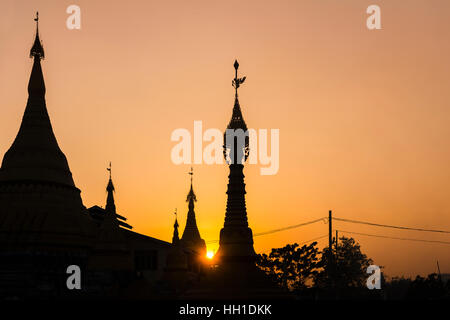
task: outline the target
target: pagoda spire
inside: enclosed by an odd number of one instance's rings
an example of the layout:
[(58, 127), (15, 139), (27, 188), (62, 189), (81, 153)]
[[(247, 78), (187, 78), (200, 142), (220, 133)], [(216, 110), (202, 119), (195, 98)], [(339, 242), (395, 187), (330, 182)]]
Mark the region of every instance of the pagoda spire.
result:
[(242, 115), (242, 113), (239, 102), (238, 95), (238, 88), (245, 82), (246, 78), (246, 76), (242, 77), (243, 78), (238, 78), (238, 72), (239, 64), (237, 60), (236, 59), (234, 64), (235, 72), (235, 77), (232, 82), (232, 85), (235, 89), (235, 99), (232, 116), (228, 125), (227, 129), (242, 129), (244, 132), (247, 131), (247, 127)]
[[(245, 187), (243, 170), (245, 161), (248, 155), (248, 134), (247, 127), (243, 119), (238, 99), (238, 88), (244, 81), (246, 77), (238, 78), (237, 72), (239, 65), (236, 60), (234, 64), (235, 72), (235, 77), (232, 84), (235, 89), (235, 102), (231, 120), (224, 135), (224, 155), (230, 170), (227, 192), (227, 202), (224, 225), (220, 232), (219, 248), (213, 259), (214, 268), (208, 272), (208, 276), (200, 280), (199, 286), (186, 293), (183, 298), (188, 299), (209, 299), (213, 297), (220, 300), (230, 300), (269, 299), (273, 298), (280, 299), (288, 297), (280, 294), (280, 288), (255, 264), (256, 256), (253, 246), (253, 235), (248, 223), (245, 199)], [(240, 156), (235, 155), (240, 151)], [(242, 133), (246, 139), (242, 139)]]
[[(194, 202), (198, 201), (197, 200), (196, 196), (193, 190), (193, 169), (191, 166), (191, 169), (189, 173), (188, 173), (190, 176), (190, 190), (187, 196), (186, 202), (189, 202), (189, 210), (193, 212), (194, 206)], [(195, 220), (195, 216), (194, 214), (194, 218)]]
[(107, 214), (113, 214), (115, 217), (116, 211), (116, 209), (114, 197), (114, 192), (115, 190), (114, 185), (112, 181), (112, 172), (111, 161), (107, 170), (109, 173), (109, 180), (106, 188), (107, 194), (107, 199), (105, 209)]
[(104, 216), (97, 231), (97, 238), (91, 255), (90, 266), (93, 270), (104, 270), (113, 271), (130, 270), (132, 267), (132, 262), (128, 245), (125, 237), (120, 227), (119, 221), (117, 217), (114, 196), (115, 189), (112, 180), (112, 174), (111, 161), (107, 170), (109, 173), (109, 179), (106, 189), (107, 193), (107, 197)]
[(193, 169), (192, 167), (188, 174), (190, 175), (190, 190), (187, 196), (186, 201), (188, 204), (188, 212), (187, 217), (186, 224), (181, 240), (184, 246), (193, 250), (202, 255), (205, 253), (206, 255), (206, 246), (205, 241), (201, 238), (199, 230), (197, 224), (196, 219), (196, 215), (194, 209), (194, 204), (197, 200), (196, 196), (193, 189)]
[[(76, 188), (65, 156), (59, 147), (53, 131), (46, 105), (45, 96), (46, 91), (41, 62), (44, 57), (44, 50), (40, 40), (39, 17), (36, 13), (34, 42), (32, 48), (26, 48), (24, 53), (31, 58), (31, 69), (28, 85), (28, 98), (18, 132), (12, 144), (3, 157), (0, 170), (0, 230), (1, 237), (0, 256), (8, 256), (9, 263), (17, 268), (16, 276), (11, 277), (11, 283), (19, 282), (22, 274), (29, 275), (29, 288), (25, 291), (27, 296), (45, 293), (33, 285), (44, 274), (48, 274), (45, 282), (59, 292), (64, 289), (57, 273), (48, 272), (48, 265), (57, 270), (64, 270), (70, 263), (86, 265), (97, 233), (97, 223), (87, 212), (80, 195), (80, 190)], [(34, 259), (37, 254), (40, 259)]]
[(180, 241), (179, 236), (178, 229), (179, 225), (177, 219), (177, 210), (176, 208), (174, 213), (175, 215), (175, 219), (173, 235), (172, 242), (173, 245), (178, 245)]
[(33, 20), (36, 21), (36, 31), (35, 40), (33, 45), (30, 51), (30, 58), (34, 58), (33, 57), (40, 59), (39, 60), (44, 58), (45, 56), (43, 47), (39, 37), (39, 14), (40, 13), (36, 12), (36, 18)]
[(44, 99), (45, 93), (45, 85), (42, 71), (40, 63), (40, 60), (44, 58), (44, 50), (41, 42), (39, 36), (39, 14), (40, 13), (36, 12), (36, 17), (34, 20), (36, 23), (36, 31), (34, 43), (30, 51), (30, 58), (34, 59), (32, 72), (30, 78), (28, 88), (29, 95), (31, 95)]
[(177, 219), (177, 209), (175, 209), (175, 219), (173, 235), (172, 241), (172, 245), (167, 254), (166, 259), (166, 265), (164, 269), (163, 280), (168, 283), (170, 288), (176, 292), (178, 292), (185, 284), (187, 280), (188, 262), (186, 254), (185, 254), (182, 246), (181, 246), (179, 237), (178, 230), (179, 225)]
[(40, 60), (44, 58), (44, 51), (39, 36), (39, 31), (38, 27), (39, 19), (38, 13), (36, 13), (36, 33), (34, 43), (30, 51), (30, 58), (34, 59), (28, 86), (28, 99), (20, 128), (18, 133), (10, 149), (5, 153), (0, 171), (0, 182), (17, 182), (21, 181), (58, 184), (75, 188), (72, 176), (65, 156), (59, 147), (52, 128), (46, 105), (45, 97), (46, 89)]
[(227, 161), (230, 170), (228, 187), (227, 188), (227, 203), (224, 226), (220, 233), (219, 249), (216, 255), (221, 262), (236, 261), (242, 261), (253, 262), (256, 255), (253, 246), (253, 239), (252, 230), (249, 228), (248, 223), (245, 199), (245, 187), (243, 170), (245, 162), (249, 153), (249, 139), (247, 126), (243, 118), (238, 99), (238, 95), (237, 91), (241, 84), (245, 81), (246, 77), (238, 78), (238, 72), (239, 64), (236, 59), (234, 64), (235, 72), (235, 77), (232, 83), (235, 90), (235, 102), (231, 119), (224, 135), (224, 156)]

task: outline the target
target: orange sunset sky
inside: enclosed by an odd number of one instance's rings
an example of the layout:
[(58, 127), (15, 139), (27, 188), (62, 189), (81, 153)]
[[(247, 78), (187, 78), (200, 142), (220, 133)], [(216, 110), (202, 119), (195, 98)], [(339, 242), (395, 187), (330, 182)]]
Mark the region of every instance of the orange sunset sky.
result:
[[(35, 34), (34, 11), (40, 12), (40, 33), (46, 55), (42, 63), (47, 90), (47, 106), (60, 147), (66, 155), (77, 187), (81, 189), (84, 206), (104, 205), (106, 199), (107, 165), (112, 161), (118, 213), (127, 217), (134, 230), (167, 241), (171, 240), (174, 208), (178, 208), (180, 224), (183, 231), (187, 210), (186, 196), (189, 188), (189, 165), (174, 165), (169, 157), (174, 143), (170, 139), (173, 130), (184, 127), (193, 133), (193, 120), (202, 120), (204, 129), (217, 128), (224, 130), (231, 116), (234, 94), (231, 82), (234, 76), (233, 62), (236, 57), (240, 63), (240, 75), (248, 76), (239, 96), (244, 118), (250, 128), (280, 129), (280, 170), (275, 176), (261, 176), (259, 164), (245, 167), (249, 224), (255, 233), (300, 223), (326, 216), (330, 208), (337, 217), (404, 226), (450, 230), (450, 37), (449, 0), (427, 0), (389, 1), (382, 0), (210, 1), (108, 1), (94, 0), (48, 1), (2, 0), (0, 6), (0, 155), (6, 152), (17, 133), (26, 103), (28, 82), (32, 61), (28, 56)], [(375, 238), (353, 235), (373, 262), (384, 267), (387, 276), (424, 274), (437, 271), (436, 260), (440, 263), (441, 271), (450, 273), (450, 245)], [(196, 204), (197, 222), (202, 236), (206, 241), (217, 240), (224, 220), (228, 169), (226, 165), (194, 165), (194, 187), (198, 200)], [(255, 250), (262, 253), (289, 243), (306, 241), (327, 234), (328, 226), (321, 222), (313, 225), (255, 238)], [(388, 229), (339, 222), (335, 222), (336, 229), (398, 237), (450, 241), (450, 235)], [(372, 4), (380, 5), (382, 30), (366, 29), (366, 8)], [(81, 7), (81, 30), (68, 30), (66, 9), (71, 3)], [(321, 248), (327, 244), (327, 237), (318, 241)], [(208, 244), (208, 250), (217, 250), (218, 244)]]

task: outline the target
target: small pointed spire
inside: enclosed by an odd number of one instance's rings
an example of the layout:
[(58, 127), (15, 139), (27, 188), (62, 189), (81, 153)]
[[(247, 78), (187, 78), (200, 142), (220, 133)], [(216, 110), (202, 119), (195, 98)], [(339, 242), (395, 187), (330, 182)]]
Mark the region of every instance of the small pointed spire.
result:
[(112, 180), (111, 170), (112, 172), (111, 161), (107, 170), (109, 173), (109, 179), (108, 184), (106, 190), (108, 194), (107, 196), (107, 200), (105, 209), (107, 213), (111, 213), (116, 214), (116, 210), (114, 198), (114, 194), (113, 194), (115, 190)]
[(233, 109), (232, 117), (229, 124), (227, 128), (230, 129), (241, 129), (246, 132), (247, 128), (247, 127), (243, 118), (238, 98), (238, 88), (243, 84), (246, 79), (246, 75), (242, 78), (238, 78), (238, 72), (239, 64), (237, 60), (236, 59), (234, 64), (235, 72), (235, 77), (232, 82), (232, 84), (235, 89), (235, 101)]
[(189, 208), (191, 208), (191, 204), (193, 209), (194, 205), (193, 203), (197, 201), (196, 196), (193, 190), (193, 169), (191, 166), (191, 170), (187, 173), (190, 175), (190, 179), (191, 183), (190, 190), (187, 196), (186, 202), (189, 202)]
[(40, 60), (44, 58), (44, 50), (42, 46), (41, 42), (39, 38), (39, 31), (38, 27), (39, 15), (37, 11), (35, 20), (36, 22), (36, 31), (35, 40), (33, 45), (30, 51), (30, 58), (34, 58), (34, 61), (30, 78), (28, 88), (29, 95), (41, 99), (43, 99), (45, 95), (45, 85), (42, 70), (40, 63)]
[(111, 179), (112, 175), (112, 164), (110, 160), (109, 164), (109, 168), (108, 166), (107, 170), (109, 173), (109, 180), (113, 180)]
[(201, 237), (197, 224), (196, 219), (196, 215), (194, 209), (194, 204), (197, 200), (196, 196), (193, 189), (193, 167), (188, 173), (191, 181), (190, 190), (187, 196), (186, 202), (188, 202), (188, 210), (186, 223), (184, 231), (181, 239), (182, 245), (195, 251), (196, 251), (203, 256), (206, 251), (206, 246), (204, 241)]
[(175, 213), (174, 211), (175, 216), (174, 231), (173, 233), (172, 244), (177, 245), (179, 242), (179, 236), (178, 229), (179, 225), (177, 219), (177, 208), (175, 208)]
[(43, 47), (39, 37), (39, 30), (38, 26), (39, 20), (39, 14), (40, 13), (36, 12), (36, 18), (33, 20), (36, 21), (36, 31), (35, 40), (33, 45), (30, 51), (30, 58), (32, 58), (43, 59), (45, 56)]

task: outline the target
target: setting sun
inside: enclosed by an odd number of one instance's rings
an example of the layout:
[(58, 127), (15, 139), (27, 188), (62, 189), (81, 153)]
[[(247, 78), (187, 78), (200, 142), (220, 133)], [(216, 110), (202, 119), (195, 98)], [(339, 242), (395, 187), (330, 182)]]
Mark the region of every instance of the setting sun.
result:
[(206, 255), (206, 256), (208, 259), (212, 259), (214, 256), (214, 252), (212, 251), (208, 251)]

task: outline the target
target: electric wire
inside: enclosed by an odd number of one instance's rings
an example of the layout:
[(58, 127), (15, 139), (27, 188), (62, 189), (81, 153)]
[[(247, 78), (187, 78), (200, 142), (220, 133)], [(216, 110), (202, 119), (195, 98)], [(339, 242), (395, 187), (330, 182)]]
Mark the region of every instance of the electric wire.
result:
[[(281, 228), (270, 230), (258, 233), (253, 234), (253, 237), (255, 237), (270, 234), (279, 232), (304, 226), (311, 224), (316, 223), (320, 221), (327, 221), (327, 219), (326, 217), (322, 217), (322, 218), (317, 219), (303, 223), (289, 226)], [(206, 242), (207, 244), (216, 243), (220, 241), (218, 240), (211, 240)]]
[(445, 241), (431, 240), (422, 239), (408, 238), (393, 237), (387, 236), (370, 234), (364, 233), (356, 232), (341, 230), (336, 230), (339, 232), (353, 234), (361, 235), (366, 236), (382, 238), (400, 240), (413, 241), (420, 242), (437, 243), (441, 244), (445, 244), (450, 245), (450, 242)]
[(373, 223), (369, 222), (355, 220), (333, 217), (333, 220), (341, 221), (346, 222), (353, 223), (362, 224), (380, 227), (390, 228), (408, 230), (427, 232), (445, 233), (450, 234), (450, 231), (444, 230), (428, 229), (416, 228), (400, 226), (389, 225)]

